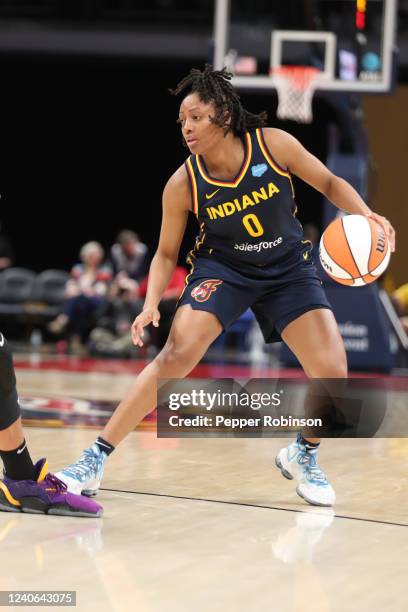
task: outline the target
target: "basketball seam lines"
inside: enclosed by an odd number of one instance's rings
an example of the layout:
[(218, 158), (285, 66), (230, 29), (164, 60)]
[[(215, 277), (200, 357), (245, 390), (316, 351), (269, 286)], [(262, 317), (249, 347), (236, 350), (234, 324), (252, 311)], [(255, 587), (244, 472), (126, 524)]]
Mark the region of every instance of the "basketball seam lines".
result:
[[(341, 217), (341, 222), (345, 239), (347, 246), (352, 258), (357, 270), (358, 271), (360, 276), (356, 278), (361, 278), (365, 275), (362, 274), (360, 269), (354, 257), (354, 255), (350, 246), (344, 224), (344, 217)], [(370, 232), (370, 242), (371, 240), (371, 230)]]
[(370, 252), (367, 265), (368, 274), (371, 276), (372, 276), (370, 272), (370, 265), (371, 259), (374, 243), (372, 235), (371, 226), (369, 221), (367, 218), (367, 222), (369, 226), (370, 230)]
[[(345, 272), (350, 275), (350, 278), (344, 280), (352, 280), (354, 281), (364, 277), (366, 275), (362, 275), (353, 257), (353, 260), (356, 266), (356, 267), (360, 274), (360, 276), (356, 277), (353, 276), (348, 270), (338, 263), (327, 249), (326, 244), (325, 246), (324, 235), (323, 238), (323, 244), (325, 249), (329, 256), (332, 260), (339, 268)], [(329, 275), (334, 277), (335, 278), (339, 278), (334, 274), (329, 274)], [(351, 255), (351, 250), (347, 240), (346, 240), (348, 248), (349, 248)], [(343, 229), (344, 231), (344, 226)]]
[[(337, 262), (328, 250), (325, 244), (324, 236), (322, 237), (323, 245), (327, 253), (334, 263), (342, 270), (348, 274), (351, 278), (344, 280), (355, 280), (355, 278), (351, 275), (349, 271)], [(335, 278), (339, 278), (334, 274), (330, 275), (334, 277)]]

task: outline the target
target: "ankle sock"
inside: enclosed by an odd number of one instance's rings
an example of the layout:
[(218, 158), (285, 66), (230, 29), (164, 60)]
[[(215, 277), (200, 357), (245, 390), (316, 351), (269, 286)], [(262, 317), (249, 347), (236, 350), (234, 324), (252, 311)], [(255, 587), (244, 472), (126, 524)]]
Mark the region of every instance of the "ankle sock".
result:
[(0, 455), (4, 465), (5, 475), (14, 480), (33, 480), (35, 475), (34, 465), (29, 453), (26, 441), (24, 440), (20, 446), (13, 450), (7, 451), (0, 450)]
[(106, 440), (99, 436), (96, 441), (95, 443), (97, 444), (101, 451), (103, 451), (108, 457), (115, 449), (115, 447), (108, 442)]
[(302, 435), (300, 434), (298, 434), (297, 441), (298, 443), (303, 445), (305, 446), (307, 450), (312, 450), (320, 447), (320, 442), (318, 443), (314, 443), (304, 439)]

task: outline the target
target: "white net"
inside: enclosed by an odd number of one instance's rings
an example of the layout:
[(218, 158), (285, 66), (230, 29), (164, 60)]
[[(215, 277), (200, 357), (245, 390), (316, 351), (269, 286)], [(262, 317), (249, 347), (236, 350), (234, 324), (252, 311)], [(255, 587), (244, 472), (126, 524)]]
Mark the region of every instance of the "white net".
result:
[(278, 104), (277, 115), (279, 119), (286, 120), (293, 120), (299, 123), (311, 123), (313, 119), (312, 108), (312, 101), (318, 80), (322, 79), (322, 72), (316, 68), (301, 66), (281, 66), (273, 70), (272, 74), (278, 94)]

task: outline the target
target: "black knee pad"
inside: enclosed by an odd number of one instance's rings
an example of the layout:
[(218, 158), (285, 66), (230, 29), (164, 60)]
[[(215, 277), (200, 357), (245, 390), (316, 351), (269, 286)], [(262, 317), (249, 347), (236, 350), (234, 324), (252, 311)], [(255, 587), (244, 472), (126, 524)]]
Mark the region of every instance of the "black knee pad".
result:
[(16, 379), (14, 369), (11, 348), (4, 337), (0, 332), (0, 430), (4, 430), (15, 422), (20, 416), (20, 409), (16, 387)]

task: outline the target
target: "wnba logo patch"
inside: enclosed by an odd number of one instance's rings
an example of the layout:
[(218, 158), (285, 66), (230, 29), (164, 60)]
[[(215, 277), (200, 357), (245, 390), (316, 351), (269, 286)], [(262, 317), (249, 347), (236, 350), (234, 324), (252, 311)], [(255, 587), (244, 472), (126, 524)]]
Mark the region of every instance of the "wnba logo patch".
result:
[(206, 280), (202, 282), (196, 287), (191, 291), (191, 296), (198, 302), (203, 302), (209, 299), (212, 293), (216, 291), (218, 285), (222, 284), (223, 280), (212, 279)]

